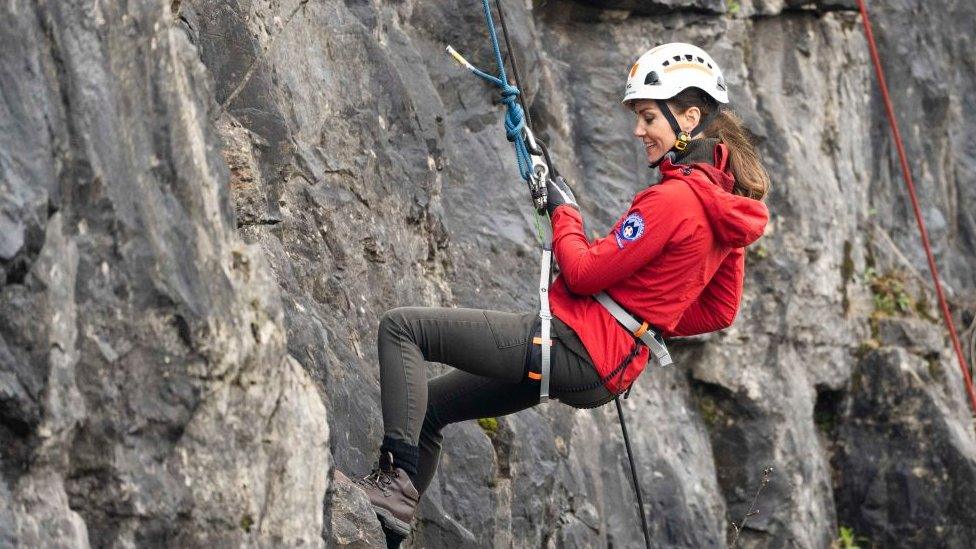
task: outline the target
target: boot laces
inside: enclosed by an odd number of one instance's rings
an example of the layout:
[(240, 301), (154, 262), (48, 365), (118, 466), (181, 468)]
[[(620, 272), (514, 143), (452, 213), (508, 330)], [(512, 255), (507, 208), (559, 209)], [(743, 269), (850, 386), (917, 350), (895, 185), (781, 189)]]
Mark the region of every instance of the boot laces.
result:
[(396, 469), (385, 469), (381, 467), (377, 467), (368, 475), (359, 480), (360, 484), (371, 486), (379, 490), (385, 495), (389, 495), (390, 492), (388, 488), (398, 476)]
[(380, 488), (384, 485), (390, 485), (397, 476), (397, 472), (393, 471), (385, 470), (381, 468), (376, 468), (368, 475), (361, 480), (376, 487)]

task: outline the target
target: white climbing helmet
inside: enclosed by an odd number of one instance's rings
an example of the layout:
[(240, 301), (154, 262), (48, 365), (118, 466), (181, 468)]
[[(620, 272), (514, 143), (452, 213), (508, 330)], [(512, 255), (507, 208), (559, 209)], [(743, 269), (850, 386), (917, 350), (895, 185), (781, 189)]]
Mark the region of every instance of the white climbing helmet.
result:
[(658, 46), (644, 53), (630, 69), (623, 100), (625, 105), (634, 100), (644, 99), (663, 100), (670, 99), (688, 87), (698, 87), (719, 102), (724, 104), (729, 102), (725, 79), (717, 63), (702, 49), (694, 45), (676, 42)]

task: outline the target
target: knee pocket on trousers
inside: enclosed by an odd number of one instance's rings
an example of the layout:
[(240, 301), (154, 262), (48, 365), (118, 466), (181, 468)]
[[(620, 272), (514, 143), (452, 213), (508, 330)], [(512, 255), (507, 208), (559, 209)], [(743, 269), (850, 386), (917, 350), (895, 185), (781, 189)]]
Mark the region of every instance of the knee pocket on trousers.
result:
[(519, 346), (524, 346), (528, 340), (529, 334), (529, 328), (522, 319), (521, 315), (496, 311), (485, 310), (483, 312), (490, 332), (494, 342), (498, 348), (509, 348)]

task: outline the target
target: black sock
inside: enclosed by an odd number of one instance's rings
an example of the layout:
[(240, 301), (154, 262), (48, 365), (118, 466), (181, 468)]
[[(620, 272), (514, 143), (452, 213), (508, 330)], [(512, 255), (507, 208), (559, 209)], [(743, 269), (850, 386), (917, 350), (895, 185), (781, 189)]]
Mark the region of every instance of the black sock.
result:
[(394, 465), (404, 470), (413, 482), (417, 473), (419, 458), (419, 447), (408, 442), (395, 438), (389, 436), (385, 436), (380, 449), (380, 453), (391, 452), (394, 458)]

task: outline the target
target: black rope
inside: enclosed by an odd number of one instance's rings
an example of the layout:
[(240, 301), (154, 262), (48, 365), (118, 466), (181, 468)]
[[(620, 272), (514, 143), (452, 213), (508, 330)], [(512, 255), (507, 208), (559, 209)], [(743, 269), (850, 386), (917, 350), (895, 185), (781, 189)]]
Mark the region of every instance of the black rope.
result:
[(535, 128), (533, 126), (530, 115), (525, 103), (525, 91), (521, 85), (516, 61), (514, 51), (511, 45), (503, 10), (500, 0), (496, 0), (495, 3), (502, 29), (509, 61), (511, 65), (516, 87), (522, 92), (519, 96), (518, 99), (523, 111), (526, 125), (534, 132)]
[(644, 536), (647, 549), (651, 548), (649, 533), (645, 515), (642, 494), (627, 430), (624, 416), (619, 398), (616, 398), (615, 402), (621, 426), (630, 466), (638, 504), (638, 509)]

